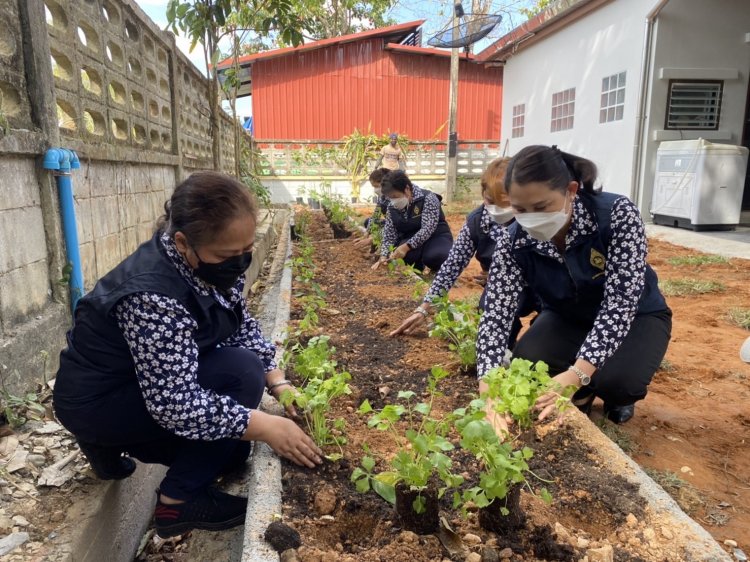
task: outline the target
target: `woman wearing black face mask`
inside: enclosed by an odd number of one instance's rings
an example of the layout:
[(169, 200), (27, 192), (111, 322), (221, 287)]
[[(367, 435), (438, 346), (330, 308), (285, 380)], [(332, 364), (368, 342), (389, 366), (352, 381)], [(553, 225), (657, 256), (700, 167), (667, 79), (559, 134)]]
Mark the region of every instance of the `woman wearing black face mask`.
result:
[(247, 500), (217, 491), (209, 486), (220, 473), (243, 465), (249, 454), (251, 441), (264, 441), (282, 456), (310, 468), (321, 462), (321, 452), (293, 421), (256, 410), (266, 387), (275, 397), (291, 386), (274, 362), (275, 346), (263, 338), (256, 320), (248, 312), (243, 295), (244, 273), (251, 263), (256, 223), (256, 204), (243, 185), (223, 174), (208, 172), (194, 174), (177, 187), (165, 207), (166, 215), (154, 236), (103, 278), (79, 301), (67, 347), (62, 353), (53, 397), (58, 418), (75, 436), (97, 475), (104, 479), (124, 479), (136, 469), (133, 459), (170, 466), (160, 488), (155, 514), (156, 531), (165, 538), (194, 528), (220, 530), (244, 523)]
[[(541, 312), (513, 350), (514, 357), (547, 362), (559, 388), (578, 386), (572, 402), (588, 413), (596, 396), (603, 400), (605, 413), (613, 422), (624, 423), (634, 415), (634, 403), (646, 396), (648, 386), (665, 353), (671, 335), (671, 313), (659, 289), (656, 274), (646, 262), (647, 246), (644, 226), (637, 207), (624, 196), (594, 191), (597, 168), (591, 161), (545, 146), (528, 146), (511, 159), (504, 181), (517, 220), (498, 241), (490, 270), (485, 311), (479, 327), (477, 346), (480, 392), (486, 389), (480, 378), (503, 361), (509, 333), (521, 293), (526, 285), (535, 291), (541, 302)], [(553, 411), (558, 394), (551, 392), (537, 400), (541, 420)], [(499, 432), (507, 429), (506, 421), (493, 414), (489, 404), (488, 416)]]

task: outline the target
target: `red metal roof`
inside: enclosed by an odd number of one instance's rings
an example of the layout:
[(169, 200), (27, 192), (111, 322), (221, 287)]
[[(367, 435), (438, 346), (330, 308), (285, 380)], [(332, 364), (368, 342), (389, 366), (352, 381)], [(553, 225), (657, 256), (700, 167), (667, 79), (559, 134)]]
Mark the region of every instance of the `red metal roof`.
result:
[[(239, 65), (311, 51), (329, 46), (380, 37), (394, 36), (394, 39), (401, 39), (414, 32), (427, 20), (414, 21), (361, 32), (317, 41), (298, 46), (278, 49), (243, 56), (238, 59)], [(221, 69), (232, 65), (234, 60), (230, 57), (219, 62), (216, 68)]]
[[(451, 57), (451, 50), (404, 45), (396, 43), (388, 43), (385, 47), (386, 50), (391, 50), (411, 54), (433, 56)], [(468, 55), (464, 52), (458, 54), (461, 59), (475, 60), (476, 56), (470, 53)]]
[[(503, 57), (511, 52), (516, 52), (524, 42), (533, 37), (539, 32), (555, 23), (559, 22), (564, 26), (566, 19), (579, 9), (596, 0), (568, 0), (554, 4), (514, 29), (476, 55), (477, 62), (488, 62), (494, 60), (502, 60)], [(601, 1), (597, 2), (600, 5), (610, 0)]]

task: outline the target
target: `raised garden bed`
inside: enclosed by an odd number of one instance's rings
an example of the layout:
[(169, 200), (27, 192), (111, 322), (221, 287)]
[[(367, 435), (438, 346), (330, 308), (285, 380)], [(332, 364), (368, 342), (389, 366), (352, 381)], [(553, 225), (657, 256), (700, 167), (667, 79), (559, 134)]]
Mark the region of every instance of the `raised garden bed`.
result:
[[(370, 272), (368, 259), (346, 242), (331, 241), (323, 214), (312, 213), (307, 233), (313, 237), (316, 292), (321, 302), (315, 308), (316, 322), (309, 324), (309, 292), (303, 281), (295, 287), (291, 328), (303, 346), (315, 335), (328, 335), (337, 369), (351, 374), (350, 392), (330, 401), (329, 420), (344, 420), (331, 426), (331, 439), (346, 438), (324, 449), (338, 458), (313, 471), (283, 463), (283, 521), (300, 532), (302, 545), (296, 553), (301, 561), (325, 560), (378, 561), (467, 559), (498, 560), (626, 560), (727, 560), (717, 544), (684, 514), (584, 417), (573, 411), (562, 426), (552, 422), (527, 433), (523, 443), (535, 452), (528, 463), (535, 476), (528, 477), (535, 494), (526, 488), (520, 492), (520, 503), (526, 516), (519, 530), (499, 534), (480, 528), (477, 510), (469, 506), (465, 518), (452, 504), (450, 493), (440, 499), (439, 508), (444, 522), (439, 536), (406, 531), (393, 506), (374, 493), (358, 493), (351, 481), (352, 471), (361, 466), (366, 444), (380, 471), (397, 452), (392, 438), (367, 426), (368, 415), (359, 412), (365, 399), (375, 411), (399, 402), (399, 392), (411, 391), (419, 401), (425, 397), (429, 372), (438, 364), (452, 374), (439, 383), (444, 396), (436, 398), (431, 415), (436, 419), (470, 403), (477, 387), (475, 377), (461, 374), (458, 361), (442, 341), (432, 338), (389, 339), (387, 335), (415, 305), (412, 299), (413, 279), (398, 272)], [(450, 452), (454, 471), (463, 478), (459, 492), (476, 484), (481, 467), (474, 456), (457, 448)], [(541, 499), (541, 487), (546, 487), (553, 497), (549, 505)], [(447, 439), (458, 446), (458, 434), (450, 434)]]

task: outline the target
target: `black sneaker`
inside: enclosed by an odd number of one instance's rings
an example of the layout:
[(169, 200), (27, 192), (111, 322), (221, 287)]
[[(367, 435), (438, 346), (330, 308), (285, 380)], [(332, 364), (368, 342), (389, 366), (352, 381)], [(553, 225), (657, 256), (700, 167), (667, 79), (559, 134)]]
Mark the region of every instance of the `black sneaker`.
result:
[(157, 501), (154, 516), (155, 530), (162, 539), (183, 534), (192, 529), (215, 531), (230, 529), (244, 523), (247, 506), (247, 498), (230, 495), (210, 487), (202, 491), (192, 499), (182, 504), (167, 504)]
[(134, 460), (126, 456), (122, 456), (122, 452), (116, 448), (104, 447), (96, 445), (87, 444), (79, 442), (79, 446), (92, 468), (97, 477), (103, 480), (119, 480), (124, 479), (132, 475), (136, 468), (136, 464)]

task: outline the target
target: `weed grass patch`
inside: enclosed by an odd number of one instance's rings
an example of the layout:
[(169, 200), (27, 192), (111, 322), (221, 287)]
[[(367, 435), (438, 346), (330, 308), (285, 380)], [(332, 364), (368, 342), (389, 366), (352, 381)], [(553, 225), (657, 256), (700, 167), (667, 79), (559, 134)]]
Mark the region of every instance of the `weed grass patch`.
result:
[(725, 291), (725, 287), (722, 283), (711, 281), (705, 281), (694, 279), (676, 279), (672, 280), (666, 280), (659, 283), (660, 288), (663, 294), (669, 297), (686, 296)]
[(750, 330), (750, 308), (733, 308), (729, 310), (727, 317), (731, 322), (746, 330)]
[(699, 266), (704, 265), (725, 264), (729, 262), (728, 258), (719, 255), (709, 254), (702, 254), (698, 255), (684, 256), (668, 258), (667, 262), (673, 266)]

